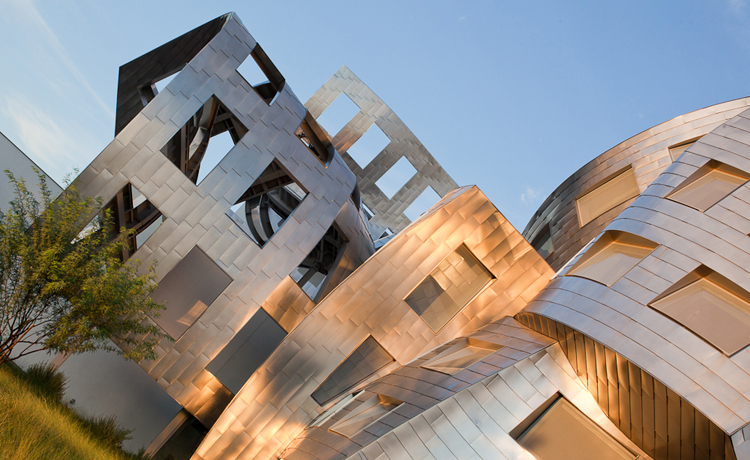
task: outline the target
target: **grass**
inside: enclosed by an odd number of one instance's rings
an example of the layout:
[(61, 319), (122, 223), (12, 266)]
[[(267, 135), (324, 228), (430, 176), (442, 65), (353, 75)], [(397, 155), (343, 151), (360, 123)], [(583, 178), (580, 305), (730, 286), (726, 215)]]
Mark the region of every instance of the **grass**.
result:
[(0, 366), (0, 459), (35, 460), (59, 459), (104, 460), (129, 460), (135, 457), (108, 446), (93, 434), (76, 413), (42, 391), (26, 380), (22, 372), (8, 365)]

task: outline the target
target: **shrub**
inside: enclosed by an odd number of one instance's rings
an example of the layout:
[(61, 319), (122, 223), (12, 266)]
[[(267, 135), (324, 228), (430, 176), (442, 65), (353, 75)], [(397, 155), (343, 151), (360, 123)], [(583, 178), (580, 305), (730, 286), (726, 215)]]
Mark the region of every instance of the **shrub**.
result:
[(118, 450), (122, 450), (124, 441), (132, 438), (131, 437), (132, 430), (122, 427), (119, 423), (114, 415), (106, 416), (91, 416), (81, 415), (81, 419), (84, 426), (92, 435), (108, 446)]
[(30, 365), (23, 376), (23, 379), (38, 392), (43, 396), (50, 398), (57, 401), (61, 401), (68, 383), (68, 378), (54, 366), (45, 362)]

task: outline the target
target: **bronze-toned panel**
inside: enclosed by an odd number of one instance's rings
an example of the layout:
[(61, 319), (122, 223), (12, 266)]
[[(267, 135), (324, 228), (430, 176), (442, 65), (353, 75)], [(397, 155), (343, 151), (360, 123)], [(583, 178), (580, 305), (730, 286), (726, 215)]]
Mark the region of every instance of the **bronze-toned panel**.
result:
[[(618, 353), (602, 345), (567, 326), (563, 326), (564, 336), (558, 334), (550, 335), (537, 314), (522, 312), (515, 316), (520, 323), (560, 341), (562, 349), (583, 382), (588, 382), (589, 391), (598, 397), (599, 405), (614, 424), (640, 448), (657, 460), (688, 459), (708, 458), (713, 459), (732, 459), (734, 455), (729, 436), (715, 424), (698, 411), (686, 400)], [(603, 366), (606, 372), (607, 393), (603, 394), (601, 387), (602, 379), (589, 375), (593, 371), (598, 374)], [(581, 358), (588, 356), (588, 348), (593, 348), (592, 356), (598, 361), (591, 367), (587, 361)], [(597, 347), (603, 347), (604, 353), (596, 353)]]

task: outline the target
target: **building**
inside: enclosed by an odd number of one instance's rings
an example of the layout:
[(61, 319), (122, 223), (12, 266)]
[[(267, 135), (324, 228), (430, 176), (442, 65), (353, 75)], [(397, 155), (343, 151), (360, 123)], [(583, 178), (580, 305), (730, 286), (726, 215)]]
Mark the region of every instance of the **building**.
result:
[[(157, 459), (365, 459), (750, 458), (750, 350), (750, 188), (750, 97), (685, 114), (634, 136), (592, 160), (553, 192), (521, 235), (475, 186), (458, 187), (396, 115), (345, 66), (303, 105), (236, 16), (228, 13), (120, 67), (115, 138), (74, 182), (83, 194), (102, 197), (121, 224), (139, 232), (123, 257), (158, 263), (159, 286), (153, 296), (168, 306), (155, 323), (175, 340), (160, 342), (157, 360), (135, 364), (104, 353), (69, 357), (60, 367), (73, 379), (69, 397), (81, 408), (113, 413), (136, 429), (134, 445), (146, 444)], [(357, 108), (341, 129), (327, 131), (318, 123), (335, 102), (353, 102)], [(414, 171), (387, 194), (382, 180), (406, 160)], [(421, 215), (408, 214), (425, 193), (435, 193), (441, 200)], [(383, 133), (387, 141), (383, 148), (355, 154), (358, 143)], [(268, 80), (251, 85), (240, 70), (249, 63)], [(212, 152), (222, 137), (229, 141), (224, 151)], [(174, 74), (162, 92), (156, 85)]]

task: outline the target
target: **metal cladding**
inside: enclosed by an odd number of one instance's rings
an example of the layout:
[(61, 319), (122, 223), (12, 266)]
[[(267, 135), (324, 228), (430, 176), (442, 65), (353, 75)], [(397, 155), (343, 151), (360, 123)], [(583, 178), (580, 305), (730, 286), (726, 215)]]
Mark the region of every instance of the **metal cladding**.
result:
[[(164, 458), (188, 420), (195, 420), (192, 459), (530, 459), (556, 459), (555, 448), (540, 448), (539, 440), (563, 444), (596, 438), (591, 458), (750, 459), (750, 290), (750, 122), (749, 97), (686, 114), (650, 129), (610, 149), (569, 178), (549, 197), (523, 232), (530, 244), (475, 186), (458, 187), (395, 114), (345, 66), (302, 106), (281, 74), (234, 14), (227, 14), (121, 67), (115, 139), (76, 180), (79, 191), (103, 198), (124, 226), (140, 232), (122, 257), (158, 263), (158, 299), (167, 301), (167, 312), (155, 321), (175, 341), (162, 340), (156, 351), (159, 359), (139, 364), (185, 410), (158, 434), (147, 451)], [(315, 120), (342, 93), (360, 110), (332, 139)], [(389, 143), (363, 169), (347, 152), (373, 124), (386, 133)], [(418, 172), (389, 199), (376, 181), (404, 157)], [(403, 212), (429, 185), (443, 198), (413, 222)], [(251, 57), (270, 81), (252, 87), (236, 69)], [(229, 132), (234, 147), (220, 155), (215, 167), (207, 160), (214, 137)], [(176, 71), (176, 77), (159, 93), (153, 84)], [(374, 242), (385, 228), (395, 233), (386, 241)]]

